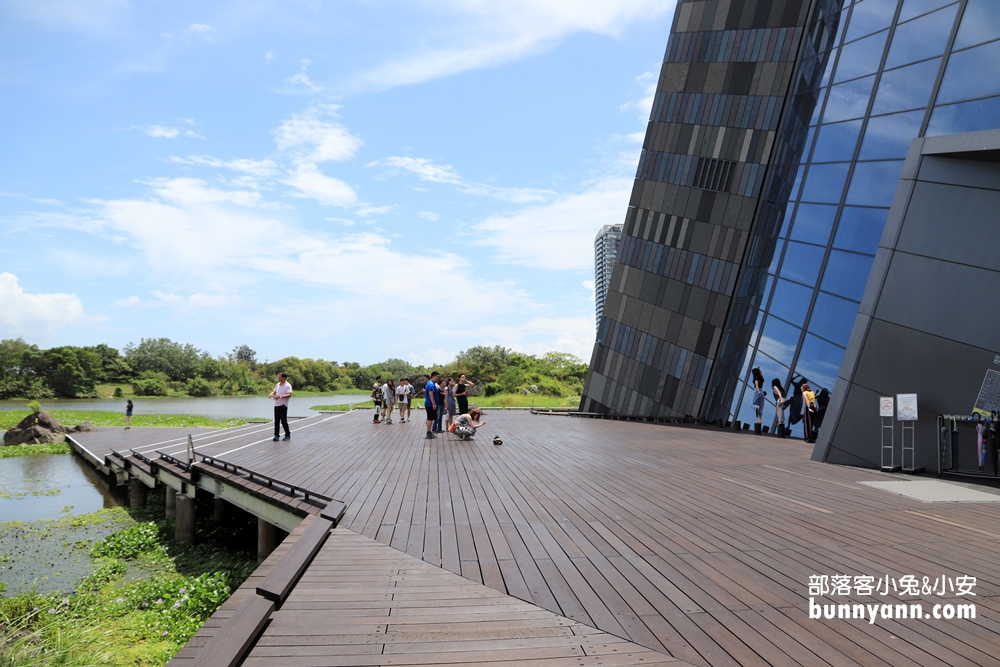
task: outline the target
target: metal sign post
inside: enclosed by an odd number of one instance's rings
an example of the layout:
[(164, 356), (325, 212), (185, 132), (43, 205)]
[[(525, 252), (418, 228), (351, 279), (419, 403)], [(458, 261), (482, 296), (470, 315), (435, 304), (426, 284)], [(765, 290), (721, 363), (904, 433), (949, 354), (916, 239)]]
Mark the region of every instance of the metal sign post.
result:
[[(915, 467), (915, 424), (918, 419), (917, 394), (900, 394), (896, 396), (897, 410), (897, 418), (901, 423), (902, 471), (910, 473), (918, 472), (923, 469)], [(909, 454), (909, 465), (907, 465), (907, 454)]]
[[(898, 469), (894, 461), (894, 397), (882, 397), (880, 400), (880, 415), (882, 423), (881, 434), (881, 470), (891, 472)], [(888, 433), (888, 445), (886, 441)]]

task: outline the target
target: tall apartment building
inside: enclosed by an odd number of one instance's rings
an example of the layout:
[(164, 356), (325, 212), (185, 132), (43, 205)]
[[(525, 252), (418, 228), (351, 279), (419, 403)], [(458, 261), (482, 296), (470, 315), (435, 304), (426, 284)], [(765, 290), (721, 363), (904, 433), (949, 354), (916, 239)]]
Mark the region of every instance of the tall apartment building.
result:
[(595, 238), (594, 250), (595, 254), (595, 301), (597, 326), (600, 326), (605, 301), (620, 242), (622, 230), (622, 225), (604, 225)]
[[(923, 390), (922, 414), (969, 411), (982, 382), (984, 354), (992, 364), (1000, 336), (1000, 318), (985, 318), (970, 298), (992, 283), (1000, 265), (992, 256), (973, 259), (976, 240), (996, 231), (996, 203), (985, 194), (1000, 183), (994, 164), (1000, 151), (1000, 11), (995, 0), (679, 0), (677, 7), (586, 383), (581, 410), (604, 413), (752, 421), (750, 369), (759, 365), (768, 383), (775, 377), (786, 386), (805, 377), (824, 400), (825, 417), (814, 458), (871, 465), (875, 456), (847, 442), (851, 437), (879, 437), (848, 427), (874, 418), (878, 392)], [(904, 356), (911, 366), (940, 367), (948, 381), (905, 370)], [(951, 345), (965, 350), (944, 362), (935, 351)], [(769, 402), (765, 424), (773, 422), (774, 406)]]

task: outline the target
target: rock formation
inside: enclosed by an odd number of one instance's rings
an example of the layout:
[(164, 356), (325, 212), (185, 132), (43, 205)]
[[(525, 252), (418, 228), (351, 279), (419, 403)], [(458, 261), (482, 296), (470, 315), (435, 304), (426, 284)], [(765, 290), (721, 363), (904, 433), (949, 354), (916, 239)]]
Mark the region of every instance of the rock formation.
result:
[(65, 434), (74, 432), (95, 430), (91, 422), (85, 422), (72, 429), (65, 427), (56, 420), (46, 411), (40, 411), (29, 415), (15, 426), (5, 432), (3, 442), (5, 446), (11, 445), (52, 443), (65, 441)]

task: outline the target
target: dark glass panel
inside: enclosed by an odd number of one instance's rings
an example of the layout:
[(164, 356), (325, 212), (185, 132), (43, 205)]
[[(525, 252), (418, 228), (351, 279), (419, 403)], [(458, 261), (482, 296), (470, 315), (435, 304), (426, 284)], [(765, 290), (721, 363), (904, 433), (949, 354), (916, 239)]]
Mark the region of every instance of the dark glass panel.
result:
[(853, 159), (854, 152), (861, 126), (861, 119), (857, 120), (820, 126), (811, 162), (824, 162), (847, 161)]
[(798, 326), (803, 324), (813, 291), (812, 289), (787, 281), (779, 279), (776, 283), (770, 307), (769, 314), (778, 316)]
[[(960, 100), (1000, 94), (1000, 76), (995, 72), (1000, 61), (1000, 40), (961, 52), (953, 53), (950, 57), (936, 102), (940, 104)], [(1000, 3), (998, 3), (998, 12), (1000, 12)], [(993, 75), (983, 75), (990, 72)]]
[(829, 256), (821, 285), (822, 289), (860, 302), (867, 282), (873, 261), (873, 257), (836, 250), (832, 250)]
[(808, 330), (839, 345), (846, 347), (859, 307), (858, 303), (820, 292), (817, 297), (812, 313)]
[(840, 82), (874, 73), (878, 68), (888, 34), (888, 30), (884, 30), (878, 33), (846, 45), (841, 50), (841, 54), (834, 79), (835, 82)]
[(845, 206), (841, 215), (834, 241), (833, 247), (871, 254), (875, 254), (883, 232), (889, 209), (879, 208), (864, 208)]
[(1000, 97), (994, 97), (975, 101), (938, 107), (934, 111), (926, 134), (929, 136), (976, 131), (1000, 128)]
[(898, 20), (902, 22), (939, 8), (948, 4), (954, 4), (954, 0), (905, 0)]
[(874, 81), (874, 76), (870, 76), (834, 86), (830, 90), (829, 100), (824, 113), (824, 123), (861, 117), (865, 114)]
[(940, 57), (930, 60), (883, 73), (873, 107), (872, 114), (877, 115), (927, 106), (930, 94), (940, 63)]
[(837, 206), (812, 204), (801, 204), (797, 210), (790, 238), (796, 240), (826, 245), (837, 210)]
[(953, 49), (958, 49), (1000, 38), (1000, 14), (996, 0), (968, 0)]
[(892, 201), (903, 166), (903, 160), (898, 161), (870, 162), (860, 162), (856, 164), (851, 183), (845, 203), (866, 206), (890, 206)]
[(839, 203), (846, 179), (849, 163), (825, 164), (811, 165), (800, 199), (804, 201), (826, 203)]
[(859, 156), (860, 160), (895, 158), (905, 158), (912, 140), (918, 136), (924, 113), (922, 108), (921, 110), (886, 116), (874, 117), (869, 120)]
[(958, 5), (954, 5), (897, 26), (888, 55), (885, 68), (891, 68), (942, 54), (953, 26)]
[(779, 274), (781, 278), (793, 280), (810, 285), (816, 284), (825, 251), (823, 247), (790, 241), (787, 246), (785, 254)]
[(888, 27), (892, 21), (898, 0), (865, 0), (854, 4), (845, 41), (846, 43)]
[(828, 86), (830, 84), (833, 72), (833, 64), (836, 58), (838, 50), (834, 49), (827, 57), (827, 61), (822, 78), (819, 85), (822, 87)]
[[(781, 361), (786, 365), (790, 364), (795, 350), (798, 345), (801, 332), (799, 328), (792, 326), (777, 318), (769, 317), (766, 322), (757, 348), (768, 355)], [(771, 373), (764, 373), (766, 378), (777, 371), (773, 369)]]
[(844, 349), (829, 343), (807, 333), (796, 366), (796, 374), (800, 375), (808, 380), (814, 392), (819, 394), (821, 389), (825, 388), (832, 392), (844, 355)]

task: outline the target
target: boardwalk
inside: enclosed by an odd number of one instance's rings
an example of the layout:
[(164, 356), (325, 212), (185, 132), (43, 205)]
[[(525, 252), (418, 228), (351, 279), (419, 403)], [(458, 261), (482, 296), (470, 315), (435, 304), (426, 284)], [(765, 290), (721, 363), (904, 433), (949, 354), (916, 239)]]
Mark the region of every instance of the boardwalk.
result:
[[(422, 424), (371, 425), (366, 413), (314, 418), (295, 423), (291, 442), (272, 443), (266, 425), (198, 437), (197, 449), (348, 502), (343, 528), (553, 613), (695, 665), (856, 665), (917, 666), (1000, 665), (1000, 503), (924, 503), (858, 483), (887, 479), (879, 473), (809, 462), (810, 447), (798, 441), (655, 425), (491, 412), (488, 425), (471, 444), (445, 437), (425, 442)], [(825, 600), (868, 604), (921, 602), (928, 612), (935, 603), (975, 602), (976, 620), (816, 620), (808, 618), (809, 576), (834, 574), (929, 578), (975, 576), (975, 598), (888, 595), (852, 596)], [(83, 434), (84, 444), (96, 451), (149, 439), (137, 431)], [(181, 444), (160, 443), (156, 448), (183, 451)], [(505, 443), (497, 448), (489, 442), (495, 432)]]

